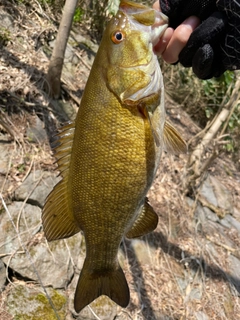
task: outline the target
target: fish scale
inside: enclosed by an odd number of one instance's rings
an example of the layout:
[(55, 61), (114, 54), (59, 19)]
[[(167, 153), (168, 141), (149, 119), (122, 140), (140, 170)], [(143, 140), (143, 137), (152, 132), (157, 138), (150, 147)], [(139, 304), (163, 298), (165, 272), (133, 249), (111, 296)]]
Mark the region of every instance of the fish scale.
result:
[[(139, 237), (155, 229), (159, 218), (148, 202), (146, 196), (155, 176), (164, 144), (172, 150), (185, 151), (186, 145), (175, 129), (165, 121), (164, 94), (163, 80), (158, 62), (153, 50), (153, 45), (167, 27), (167, 18), (149, 7), (126, 0), (122, 0), (117, 15), (107, 25), (90, 73), (75, 122), (60, 130), (58, 135), (59, 143), (56, 148), (56, 156), (62, 180), (57, 184), (47, 198), (42, 215), (43, 227), (46, 238), (50, 241), (69, 237), (80, 231), (84, 233), (86, 246), (86, 257), (80, 275), (74, 299), (75, 310), (79, 312), (100, 295), (106, 295), (122, 307), (126, 307), (129, 302), (129, 288), (117, 258), (118, 249), (124, 236), (131, 238)], [(153, 25), (157, 20), (157, 26)]]

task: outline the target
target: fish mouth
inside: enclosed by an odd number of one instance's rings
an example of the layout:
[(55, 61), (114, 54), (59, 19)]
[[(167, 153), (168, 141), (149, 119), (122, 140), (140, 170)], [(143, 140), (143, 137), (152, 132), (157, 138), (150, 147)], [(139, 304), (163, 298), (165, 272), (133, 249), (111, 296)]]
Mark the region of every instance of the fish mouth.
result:
[(152, 31), (151, 32), (151, 41), (154, 47), (157, 43), (158, 43), (159, 39), (163, 34), (166, 29), (167, 29), (168, 25), (168, 17), (164, 14), (161, 12), (156, 11), (155, 23), (151, 26)]
[(159, 39), (162, 35), (168, 26), (168, 17), (161, 12), (157, 11), (142, 4), (133, 2), (128, 0), (122, 0), (119, 6), (119, 10), (126, 14), (134, 26), (139, 30), (150, 34), (150, 39), (149, 39), (153, 46), (154, 46), (158, 43)]

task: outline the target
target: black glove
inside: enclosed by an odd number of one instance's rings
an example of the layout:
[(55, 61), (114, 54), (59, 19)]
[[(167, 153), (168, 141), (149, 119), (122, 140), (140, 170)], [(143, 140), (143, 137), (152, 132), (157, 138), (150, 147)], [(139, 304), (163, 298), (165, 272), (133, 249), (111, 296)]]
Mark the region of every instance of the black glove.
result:
[(162, 12), (166, 14), (169, 18), (169, 26), (175, 28), (183, 22), (187, 18), (192, 15), (199, 17), (202, 22), (194, 31), (191, 35), (185, 47), (181, 52), (179, 56), (179, 60), (182, 65), (186, 67), (192, 67), (195, 74), (201, 79), (207, 79), (213, 77), (218, 77), (226, 70), (231, 70), (240, 69), (240, 0), (159, 0)]

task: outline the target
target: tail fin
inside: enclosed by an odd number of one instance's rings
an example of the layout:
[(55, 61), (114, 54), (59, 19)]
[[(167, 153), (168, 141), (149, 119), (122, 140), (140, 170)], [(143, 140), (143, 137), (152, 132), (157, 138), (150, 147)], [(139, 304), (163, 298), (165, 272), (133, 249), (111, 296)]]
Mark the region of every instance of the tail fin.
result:
[(75, 294), (74, 303), (74, 307), (76, 312), (80, 312), (83, 308), (89, 304), (98, 297), (102, 295), (106, 295), (119, 305), (122, 307), (126, 307), (129, 303), (130, 297), (128, 285), (124, 274), (120, 266), (117, 270), (104, 270), (101, 272), (99, 271), (90, 273), (84, 264), (78, 283)]

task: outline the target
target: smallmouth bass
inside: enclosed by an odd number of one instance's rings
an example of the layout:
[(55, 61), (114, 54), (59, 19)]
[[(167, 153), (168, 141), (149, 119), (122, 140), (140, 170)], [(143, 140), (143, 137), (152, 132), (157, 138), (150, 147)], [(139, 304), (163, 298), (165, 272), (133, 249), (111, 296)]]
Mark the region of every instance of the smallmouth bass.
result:
[(167, 27), (167, 18), (162, 14), (143, 5), (126, 0), (122, 0), (117, 13), (108, 23), (88, 79), (75, 122), (62, 128), (58, 134), (60, 143), (56, 148), (56, 156), (62, 179), (54, 188), (46, 200), (42, 215), (43, 228), (48, 241), (66, 238), (82, 231), (86, 242), (86, 256), (75, 293), (74, 305), (76, 312), (80, 311), (100, 295), (106, 295), (122, 307), (127, 307), (130, 298), (128, 285), (117, 258), (118, 248), (124, 236), (131, 238), (139, 237), (155, 229), (159, 218), (148, 202), (146, 195), (154, 179), (159, 163), (162, 150), (165, 145), (178, 152), (185, 151), (185, 143), (173, 127), (165, 121), (164, 90), (161, 71), (153, 47)]

